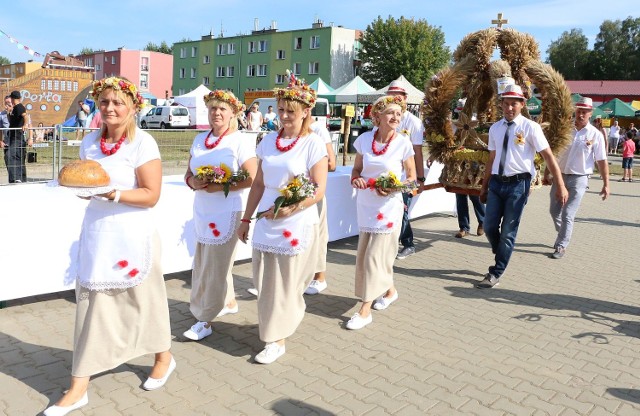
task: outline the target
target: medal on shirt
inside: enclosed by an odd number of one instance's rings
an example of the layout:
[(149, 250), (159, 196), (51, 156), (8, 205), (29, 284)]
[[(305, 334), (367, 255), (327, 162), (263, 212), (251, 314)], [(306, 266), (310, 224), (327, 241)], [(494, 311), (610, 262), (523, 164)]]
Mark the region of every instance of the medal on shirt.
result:
[(525, 144), (525, 140), (524, 135), (522, 131), (519, 131), (515, 133), (515, 143), (519, 145), (523, 145)]

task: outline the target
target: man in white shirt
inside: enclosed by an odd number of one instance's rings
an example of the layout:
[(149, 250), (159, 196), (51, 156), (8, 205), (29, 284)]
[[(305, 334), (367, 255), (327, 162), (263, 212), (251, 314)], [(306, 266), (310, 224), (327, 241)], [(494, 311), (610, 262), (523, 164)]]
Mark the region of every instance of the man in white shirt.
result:
[[(425, 180), (423, 155), (422, 148), (424, 137), (424, 127), (421, 120), (407, 110), (403, 113), (402, 118), (396, 131), (409, 137), (412, 143), (415, 154), (414, 156), (418, 186), (418, 193), (422, 192)], [(408, 211), (413, 197), (413, 193), (403, 193), (403, 198), (405, 206), (401, 229), (400, 242), (402, 246), (396, 258), (403, 259), (411, 255), (415, 254), (415, 248), (412, 229), (408, 217)], [(406, 100), (408, 94), (399, 81), (393, 81), (388, 88), (386, 94), (392, 96), (402, 96)]]
[(486, 213), (484, 221), (484, 230), (495, 257), (495, 264), (490, 267), (484, 279), (475, 286), (480, 289), (491, 288), (499, 284), (499, 280), (507, 266), (513, 251), (520, 220), (530, 192), (531, 180), (535, 173), (534, 159), (536, 152), (541, 154), (554, 177), (556, 197), (561, 205), (566, 203), (568, 196), (559, 167), (539, 124), (528, 119), (520, 114), (526, 100), (520, 86), (513, 84), (506, 86), (501, 96), (501, 106), (504, 117), (492, 125), (489, 131), (489, 140), (488, 145), (489, 155), (480, 196), (481, 202), (486, 202)]
[(274, 131), (273, 130), (278, 130), (278, 124), (276, 118), (277, 118), (277, 114), (273, 111), (273, 107), (268, 105), (268, 109), (266, 113), (265, 113), (263, 117), (263, 121), (268, 130)]
[[(600, 194), (604, 201), (609, 195), (609, 172), (606, 151), (602, 134), (597, 128), (589, 123), (593, 108), (592, 98), (583, 97), (576, 103), (574, 137), (573, 141), (570, 146), (561, 153), (558, 159), (558, 164), (562, 173), (563, 180), (569, 193), (568, 201), (564, 206), (552, 197), (555, 192), (556, 184), (552, 185), (551, 190), (550, 213), (558, 234), (554, 244), (555, 252), (551, 255), (555, 259), (560, 259), (565, 255), (565, 251), (569, 244), (572, 233), (575, 216), (588, 186), (589, 175), (593, 174), (593, 167), (596, 162), (603, 181), (603, 185)], [(551, 184), (549, 170), (545, 169), (543, 184)]]

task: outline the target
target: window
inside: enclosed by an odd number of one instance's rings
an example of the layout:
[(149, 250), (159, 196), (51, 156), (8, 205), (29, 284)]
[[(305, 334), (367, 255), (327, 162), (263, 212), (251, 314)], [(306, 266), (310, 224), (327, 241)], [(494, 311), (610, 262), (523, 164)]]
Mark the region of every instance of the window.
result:
[(61, 81), (60, 84), (60, 91), (65, 91), (66, 89), (66, 85), (65, 81)]
[(140, 87), (143, 88), (148, 88), (148, 74), (141, 74), (140, 77)]
[(52, 90), (52, 80), (47, 80), (47, 90)]
[(93, 58), (85, 58), (84, 62), (85, 66), (89, 67), (93, 66)]
[(224, 55), (226, 54), (225, 45), (223, 44), (218, 44), (217, 47), (217, 55)]
[(202, 84), (206, 86), (207, 84), (208, 86), (210, 82), (210, 78), (208, 77), (203, 77)]
[(141, 71), (148, 71), (149, 69), (149, 58), (147, 57), (142, 57), (141, 60)]
[(184, 95), (185, 93), (185, 89), (181, 88), (179, 89), (178, 90), (178, 95)]
[(72, 83), (71, 81), (68, 81), (66, 82), (67, 86), (67, 91), (72, 91)]
[(182, 47), (184, 48), (180, 48), (180, 58), (186, 58), (186, 48)]
[(191, 57), (196, 57), (197, 55), (197, 47), (193, 46), (191, 49)]
[(265, 40), (260, 40), (258, 43), (258, 52), (266, 52), (267, 50), (267, 41)]
[(300, 75), (301, 73), (301, 64), (299, 63), (294, 63), (293, 70), (294, 74), (296, 75)]
[(283, 50), (278, 50), (276, 55), (276, 59), (279, 60), (284, 60), (285, 58), (285, 51)]
[(196, 68), (193, 68), (193, 66), (190, 70), (190, 77), (191, 79), (195, 79), (196, 77)]
[(101, 64), (96, 64), (95, 69), (97, 71), (101, 71)]
[(106, 55), (104, 58), (105, 63), (106, 62), (108, 62), (108, 58)]
[(247, 77), (254, 77), (256, 74), (256, 65), (248, 65), (247, 68)]
[(248, 53), (255, 53), (256, 49), (256, 42), (254, 41), (249, 41), (248, 44)]
[(275, 83), (278, 84), (284, 84), (286, 79), (285, 75), (281, 74), (277, 74), (275, 78)]
[(180, 79), (184, 79), (185, 77), (185, 68), (180, 68), (179, 73), (179, 77)]
[(230, 43), (228, 44), (227, 45), (227, 54), (233, 55), (234, 53), (235, 55), (235, 43)]
[(319, 62), (310, 62), (309, 65), (309, 69), (308, 73), (311, 74), (318, 74), (319, 70)]
[(116, 58), (117, 57), (113, 56), (111, 58), (111, 64), (116, 64)]
[(234, 77), (235, 75), (235, 67), (233, 66), (228, 66), (227, 69), (227, 77)]
[(78, 91), (78, 83), (79, 82), (75, 81), (73, 83), (73, 91), (76, 92)]
[(216, 70), (216, 77), (220, 78), (221, 77), (226, 77), (226, 68), (224, 67), (217, 67)]
[(320, 37), (318, 36), (311, 36), (310, 41), (310, 49), (318, 49), (320, 46)]
[(210, 64), (211, 60), (210, 62), (210, 57), (209, 55), (205, 55), (203, 58), (203, 64)]
[(57, 91), (58, 90), (60, 89), (59, 83), (60, 84), (59, 80), (54, 80), (53, 85), (53, 89)]
[(294, 38), (294, 48), (295, 50), (299, 50), (302, 49), (302, 37), (296, 37), (298, 38)]
[[(41, 82), (41, 90), (45, 90), (46, 88), (46, 80), (42, 79)], [(6, 71), (6, 68), (5, 69)]]
[(267, 74), (267, 65), (265, 64), (261, 64), (259, 65), (258, 66), (258, 76), (266, 76)]

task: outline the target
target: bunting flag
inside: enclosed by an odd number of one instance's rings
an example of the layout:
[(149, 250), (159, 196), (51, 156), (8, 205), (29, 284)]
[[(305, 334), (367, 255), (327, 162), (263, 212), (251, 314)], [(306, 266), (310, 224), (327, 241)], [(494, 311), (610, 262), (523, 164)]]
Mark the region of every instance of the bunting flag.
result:
[(17, 48), (23, 50), (25, 50), (28, 54), (32, 56), (39, 57), (43, 56), (43, 55), (35, 51), (29, 47), (21, 43), (17, 40), (12, 37), (8, 34), (1, 30), (0, 29), (0, 34), (1, 34), (8, 38), (10, 42), (16, 44)]

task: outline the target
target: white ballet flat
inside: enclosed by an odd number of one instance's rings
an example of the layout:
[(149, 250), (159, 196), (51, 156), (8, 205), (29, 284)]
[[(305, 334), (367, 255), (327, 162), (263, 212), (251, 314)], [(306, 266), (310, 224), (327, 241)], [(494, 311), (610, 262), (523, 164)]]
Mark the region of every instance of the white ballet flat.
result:
[(176, 362), (172, 356), (170, 364), (166, 373), (163, 377), (159, 379), (155, 379), (150, 377), (146, 380), (142, 387), (146, 390), (149, 391), (155, 390), (161, 387), (165, 384), (169, 377), (176, 367)]
[(81, 399), (75, 403), (69, 406), (61, 406), (53, 405), (46, 409), (43, 413), (46, 416), (62, 416), (66, 415), (74, 410), (78, 409), (88, 404), (88, 395), (86, 391)]

